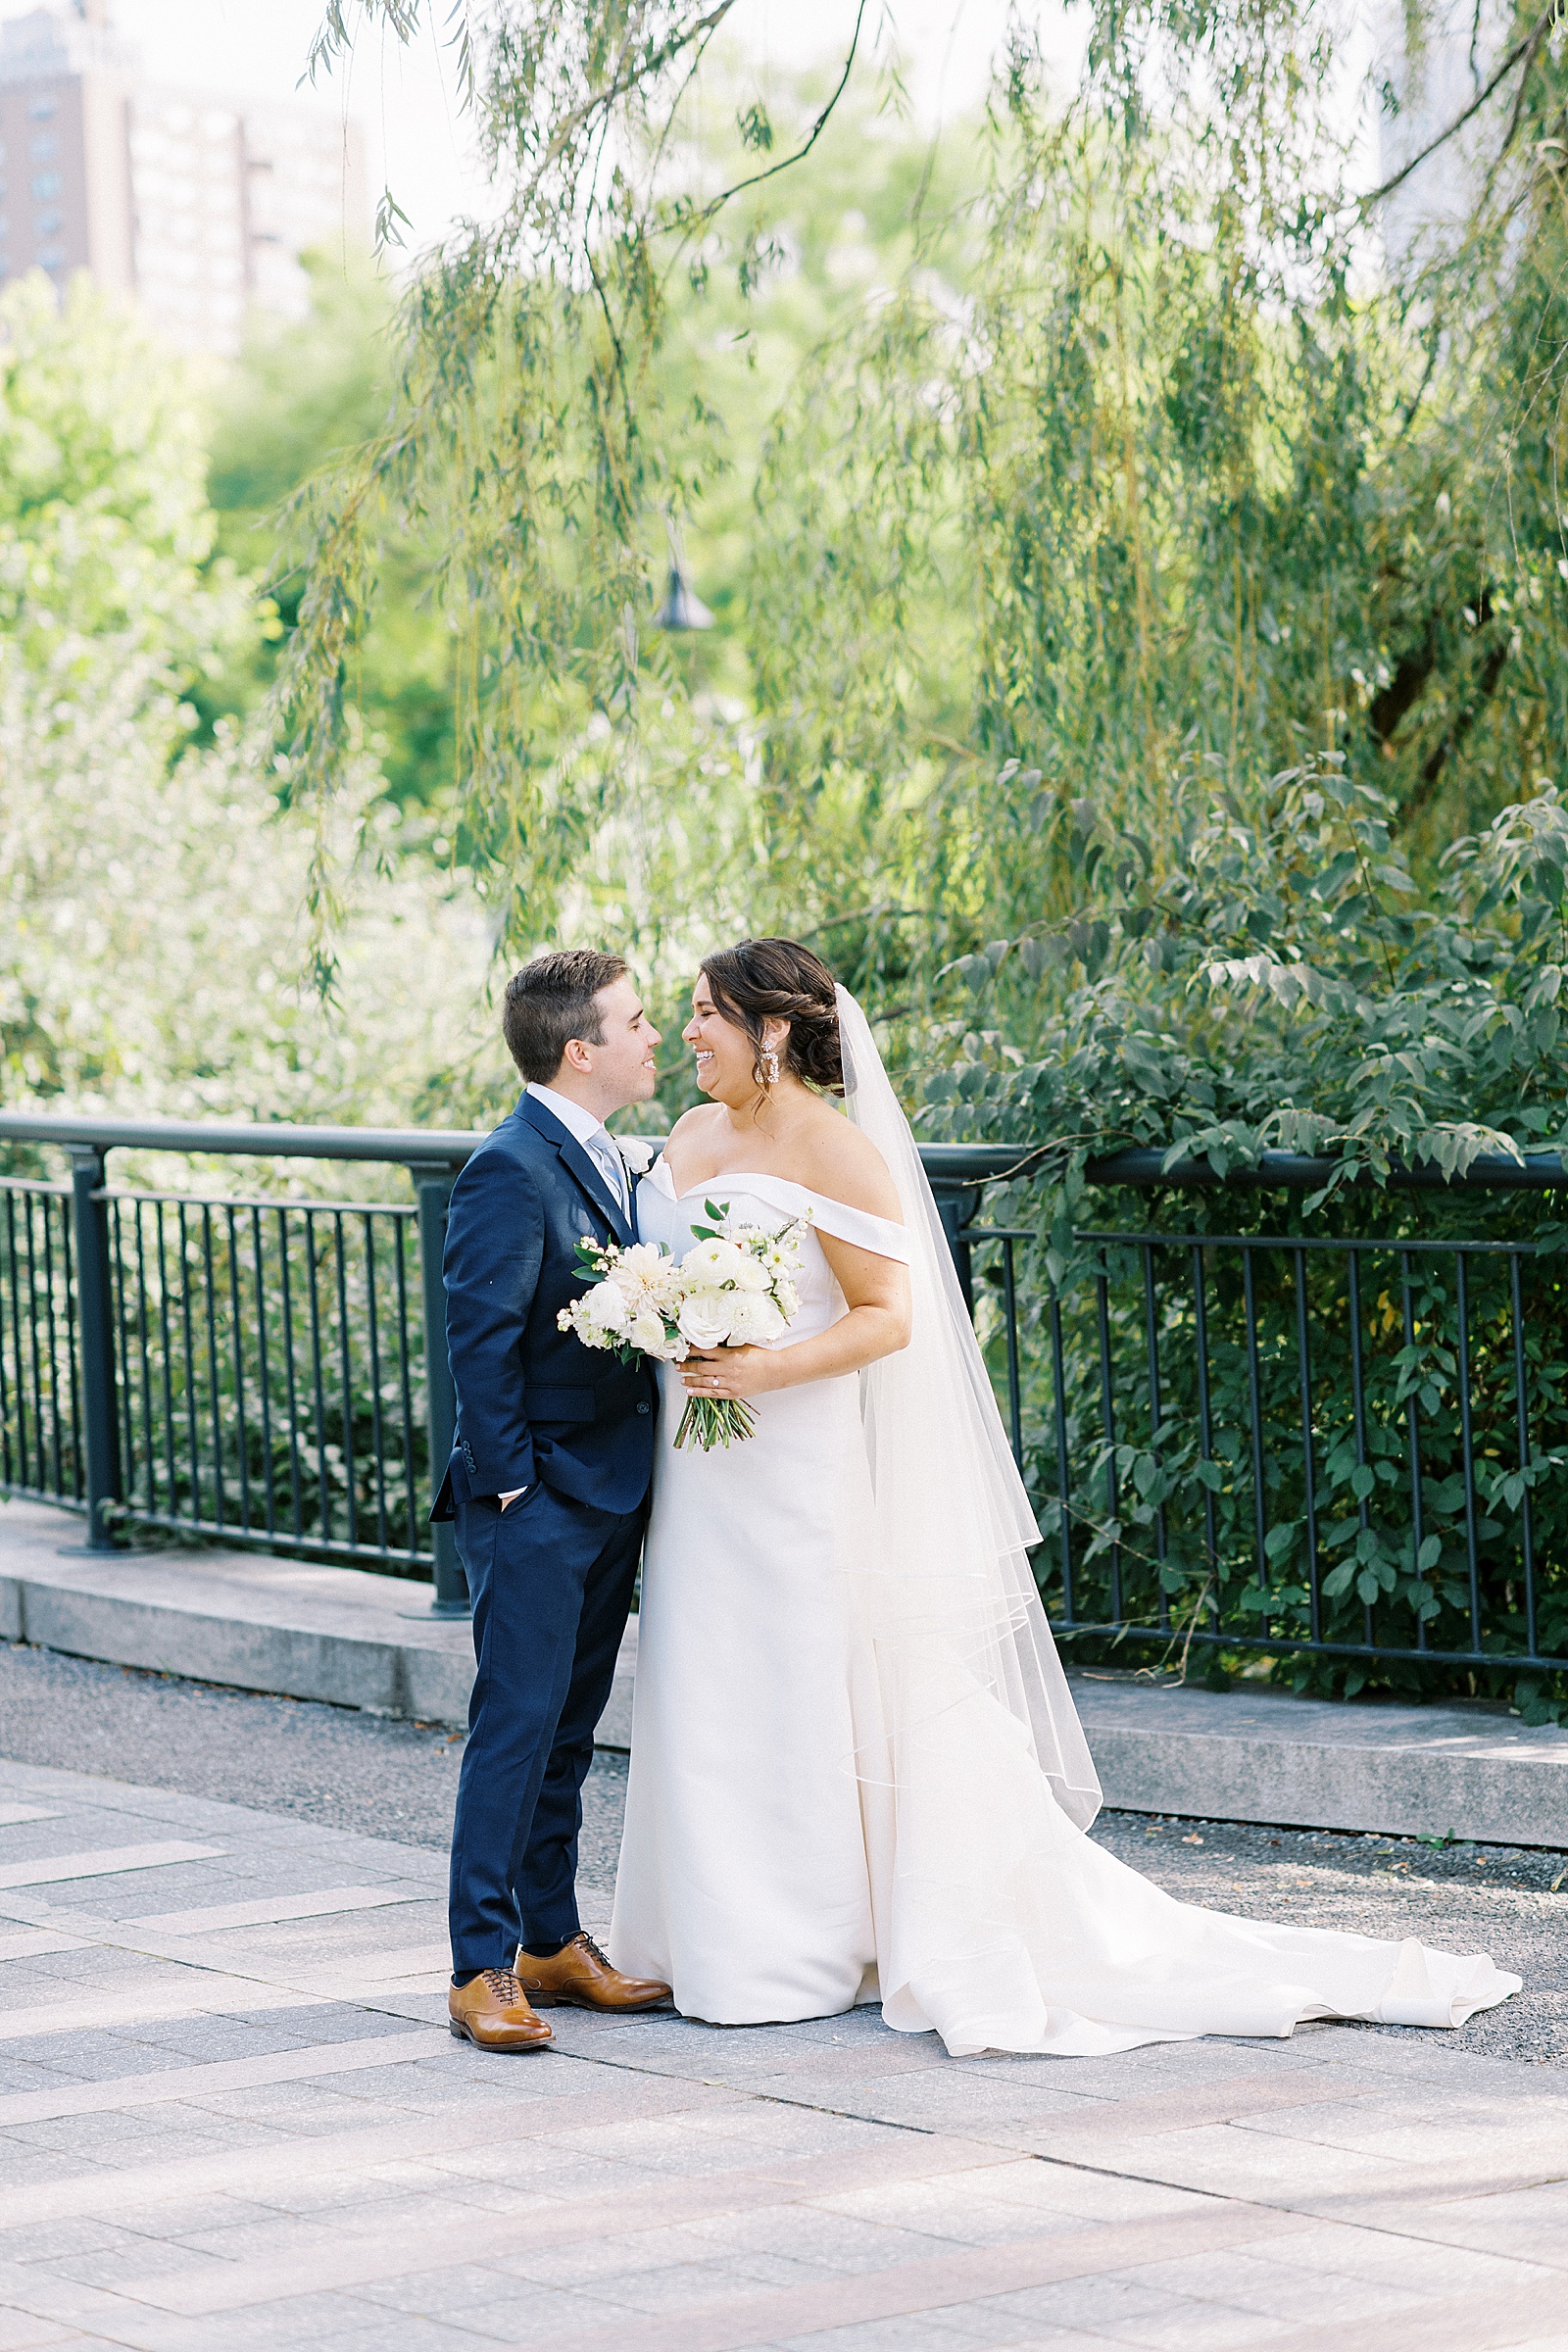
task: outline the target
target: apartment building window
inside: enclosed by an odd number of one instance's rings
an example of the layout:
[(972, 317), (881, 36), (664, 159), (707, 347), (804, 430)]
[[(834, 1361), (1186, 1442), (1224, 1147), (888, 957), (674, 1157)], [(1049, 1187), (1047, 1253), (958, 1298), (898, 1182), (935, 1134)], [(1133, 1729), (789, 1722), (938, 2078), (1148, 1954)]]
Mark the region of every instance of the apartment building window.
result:
[(33, 221), (33, 232), (35, 239), (48, 237), (59, 233), (64, 225), (63, 216), (58, 212), (36, 213)]
[(34, 96), (29, 102), (27, 111), (30, 119), (37, 121), (53, 118), (57, 112), (57, 101), (53, 95), (40, 94)]
[(33, 175), (30, 184), (30, 192), (35, 202), (47, 202), (60, 196), (62, 184), (61, 175), (57, 172), (41, 172)]
[(58, 140), (52, 132), (45, 132), (34, 135), (29, 142), (29, 155), (34, 162), (46, 162), (54, 160), (58, 154)]

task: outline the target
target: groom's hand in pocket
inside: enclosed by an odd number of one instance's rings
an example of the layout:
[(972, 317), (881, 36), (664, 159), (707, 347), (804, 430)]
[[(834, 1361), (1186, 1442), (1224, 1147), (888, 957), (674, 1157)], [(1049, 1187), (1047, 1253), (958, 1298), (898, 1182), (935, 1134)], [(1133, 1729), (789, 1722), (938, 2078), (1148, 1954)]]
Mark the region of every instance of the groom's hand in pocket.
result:
[(497, 1498), (502, 1514), (516, 1500), (529, 1491), (526, 1486), (507, 1493), (498, 1494)]

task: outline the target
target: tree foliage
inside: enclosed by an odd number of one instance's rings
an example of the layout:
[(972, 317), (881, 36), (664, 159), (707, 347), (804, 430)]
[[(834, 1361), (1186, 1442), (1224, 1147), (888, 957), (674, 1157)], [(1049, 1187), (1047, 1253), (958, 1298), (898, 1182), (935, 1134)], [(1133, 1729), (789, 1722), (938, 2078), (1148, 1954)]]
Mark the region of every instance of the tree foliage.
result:
[[(637, 893), (614, 845), (681, 819), (683, 744), (734, 725), (746, 736), (722, 838), (747, 847), (722, 903), (823, 939), (878, 1009), (929, 1018), (954, 953), (1071, 907), (1066, 812), (1082, 799), (1173, 860), (1194, 790), (1228, 791), (1255, 809), (1281, 769), (1322, 758), (1383, 794), (1422, 885), (1444, 844), (1561, 771), (1567, 555), (1559, 516), (1562, 39), (1526, 8), (1500, 36), (1498, 85), (1466, 129), (1469, 207), (1440, 235), (1379, 253), (1378, 209), (1352, 197), (1331, 91), (1346, 70), (1324, 0), (1095, 8), (1083, 83), (1064, 107), (1049, 95), (1043, 59), (1020, 37), (1003, 64), (983, 135), (902, 181), (903, 220), (880, 223), (873, 273), (759, 398), (736, 357), (802, 273), (813, 191), (830, 185), (860, 83), (797, 95), (740, 74), (718, 45), (729, 8), (498, 0), (463, 20), (473, 118), (508, 198), (497, 220), (462, 226), (418, 273), (401, 314), (387, 423), (301, 501), (308, 577), (277, 704), (299, 798), (329, 795), (350, 731), (379, 570), (403, 534), (425, 541), (456, 649), (458, 779), (475, 850), (505, 896), (505, 936), (524, 946)], [(671, 537), (724, 552), (714, 639), (678, 649), (649, 631)], [(328, 53), (368, 21), (412, 38), (418, 0), (340, 0), (322, 35)], [(699, 937), (703, 901), (664, 904), (660, 937)], [(749, 531), (736, 532), (736, 492), (756, 485)]]
[(321, 814), (345, 888), (333, 1004), (303, 987), (312, 942), (302, 913), (317, 844), (317, 817), (279, 811), (276, 775), (260, 741), (225, 722), (204, 741), (193, 698), (254, 656), (260, 622), (254, 583), (212, 554), (216, 523), (205, 497), (201, 406), (185, 373), (82, 279), (61, 307), (40, 277), (0, 296), (0, 1093), (8, 1103), (131, 1108), (182, 1115), (464, 1117), (503, 1063), (482, 1004), (492, 935), (459, 876), (443, 881), (400, 851), (401, 827), (363, 750), (346, 766), (341, 793)]

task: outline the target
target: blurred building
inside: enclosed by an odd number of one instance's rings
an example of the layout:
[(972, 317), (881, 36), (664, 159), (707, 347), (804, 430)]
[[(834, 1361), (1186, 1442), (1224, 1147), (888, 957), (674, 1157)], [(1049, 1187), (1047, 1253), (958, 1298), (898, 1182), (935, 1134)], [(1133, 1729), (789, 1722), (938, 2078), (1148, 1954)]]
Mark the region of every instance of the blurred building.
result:
[(104, 288), (132, 296), (151, 322), (183, 348), (229, 354), (238, 349), (246, 312), (252, 307), (301, 317), (309, 303), (302, 252), (367, 243), (368, 226), (362, 138), (323, 110), (273, 102), (250, 107), (147, 84), (112, 35), (105, 0), (63, 0), (0, 24), (0, 282), (39, 268), (59, 281), (83, 269)]

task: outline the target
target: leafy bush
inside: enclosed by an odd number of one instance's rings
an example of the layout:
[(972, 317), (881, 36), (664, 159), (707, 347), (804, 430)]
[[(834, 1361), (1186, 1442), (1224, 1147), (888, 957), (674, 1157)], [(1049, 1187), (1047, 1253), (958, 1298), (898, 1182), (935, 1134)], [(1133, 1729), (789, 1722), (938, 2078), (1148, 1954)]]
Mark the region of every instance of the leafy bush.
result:
[[(1401, 1187), (1405, 1168), (1462, 1176), (1479, 1155), (1568, 1148), (1560, 1001), (1568, 950), (1568, 811), (1549, 786), (1448, 852), (1433, 905), (1420, 906), (1383, 797), (1327, 766), (1277, 777), (1259, 820), (1223, 802), (1186, 816), (1176, 870), (1156, 875), (1146, 848), (1077, 808), (1066, 817), (1083, 910), (956, 959), (948, 979), (970, 999), (920, 1114), (928, 1135), (1002, 1137), (1019, 1149), (1019, 1177), (988, 1212), (1036, 1230), (1025, 1330), (1028, 1441), (1059, 1580), (1061, 1461), (1070, 1466), (1068, 1569), (1082, 1581), (1077, 1613), (1288, 1639), (1312, 1632), (1300, 1370), (1309, 1374), (1320, 1638), (1329, 1642), (1470, 1651), (1517, 1657), (1526, 1646), (1523, 1560), (1529, 1512), (1541, 1654), (1568, 1654), (1568, 1299), (1555, 1208), (1539, 1194)], [(1088, 1182), (1090, 1158), (1129, 1145), (1206, 1161), (1224, 1190), (1108, 1197)], [(1322, 1156), (1330, 1171), (1315, 1193), (1288, 1201), (1239, 1183), (1270, 1148)], [(1412, 1661), (1379, 1669), (1380, 1680), (1452, 1689), (1456, 1675)], [(1051, 1292), (1060, 1302), (1064, 1426), (1058, 1429), (1051, 1369)], [(1301, 1684), (1354, 1687), (1369, 1669), (1347, 1663), (1291, 1670)], [(1533, 1717), (1557, 1705), (1564, 1683), (1534, 1673), (1519, 1688)], [(1199, 1276), (1208, 1327), (1206, 1406), (1198, 1395)], [(1104, 1231), (1194, 1237), (1152, 1249), (1096, 1238)], [(1520, 1679), (1501, 1667), (1456, 1678), (1494, 1690)], [(1474, 1490), (1465, 1489), (1461, 1436), (1467, 1414), (1473, 1430)], [(1149, 1401), (1150, 1332), (1160, 1357), (1160, 1403)], [(1330, 1243), (1378, 1241), (1357, 1262)], [(1107, 1373), (1117, 1426), (1107, 1434), (1102, 1396)], [(1242, 1249), (1266, 1234), (1300, 1247)], [(1490, 1245), (1460, 1262), (1452, 1244)]]

